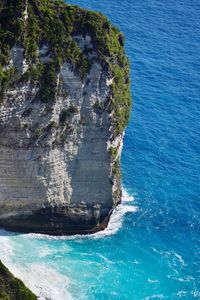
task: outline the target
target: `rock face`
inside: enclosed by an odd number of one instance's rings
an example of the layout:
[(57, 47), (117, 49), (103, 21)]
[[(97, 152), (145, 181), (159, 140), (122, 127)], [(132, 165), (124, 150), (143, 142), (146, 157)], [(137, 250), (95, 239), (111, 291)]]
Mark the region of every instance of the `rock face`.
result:
[(111, 211), (121, 200), (120, 166), (119, 162), (122, 146), (123, 132), (128, 120), (130, 108), (129, 67), (123, 48), (123, 36), (117, 29), (111, 26), (107, 19), (100, 14), (90, 12), (65, 4), (61, 1), (19, 1), (4, 1), (0, 10), (2, 26), (4, 33), (1, 38), (0, 69), (1, 80), (0, 129), (0, 226), (8, 229), (27, 232), (36, 232), (54, 234), (67, 234), (95, 232), (106, 227)]

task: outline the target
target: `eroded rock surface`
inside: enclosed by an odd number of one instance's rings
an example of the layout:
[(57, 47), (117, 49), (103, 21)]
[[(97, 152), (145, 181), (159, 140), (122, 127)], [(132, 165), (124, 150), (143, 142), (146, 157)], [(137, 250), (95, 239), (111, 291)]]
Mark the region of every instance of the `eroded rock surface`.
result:
[[(55, 80), (51, 95), (43, 91), (52, 79), (47, 73), (33, 81), (33, 75), (30, 71), (33, 64), (37, 67), (38, 62), (45, 68), (49, 68), (56, 59), (49, 41), (38, 42), (37, 57), (37, 63), (26, 56), (26, 45), (17, 41), (11, 46), (8, 54), (9, 60), (3, 67), (3, 71), (6, 75), (9, 70), (15, 70), (15, 74), (11, 84), (3, 85), (4, 82), (2, 78), (2, 99), (0, 107), (0, 226), (8, 229), (29, 232), (35, 232), (55, 234), (69, 234), (93, 232), (105, 228), (112, 210), (120, 201), (121, 193), (121, 187), (119, 171), (119, 160), (121, 152), (124, 126), (122, 123), (123, 130), (116, 131), (117, 118), (112, 116), (116, 113), (115, 106), (111, 105), (115, 100), (113, 82), (115, 75), (110, 68), (103, 63), (94, 44), (94, 40), (89, 34), (73, 33), (72, 37), (78, 48), (88, 62), (89, 66), (83, 77), (78, 73), (78, 68), (66, 59), (62, 59), (57, 66), (53, 69)], [(29, 10), (31, 1), (24, 1), (22, 19), (26, 26), (29, 19)], [(118, 108), (124, 113), (123, 101)], [(116, 59), (117, 68), (124, 68), (118, 64)]]

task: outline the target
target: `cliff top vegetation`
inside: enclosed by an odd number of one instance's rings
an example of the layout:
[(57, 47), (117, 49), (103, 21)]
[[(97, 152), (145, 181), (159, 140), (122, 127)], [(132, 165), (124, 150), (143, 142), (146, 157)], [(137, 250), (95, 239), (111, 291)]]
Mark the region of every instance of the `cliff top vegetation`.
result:
[[(129, 64), (124, 49), (124, 36), (116, 27), (112, 26), (106, 17), (100, 13), (83, 9), (77, 6), (70, 5), (61, 0), (2, 0), (0, 3), (0, 87), (1, 97), (2, 99), (5, 89), (19, 81), (31, 79), (32, 83), (40, 85), (39, 100), (50, 103), (55, 100), (57, 79), (56, 80), (60, 67), (63, 62), (68, 62), (73, 70), (78, 74), (83, 81), (90, 68), (90, 62), (87, 52), (81, 51), (74, 37), (78, 35), (84, 36), (89, 35), (91, 38), (93, 49), (102, 65), (114, 79), (111, 87), (110, 98), (110, 109), (114, 111), (113, 118), (113, 127), (116, 135), (122, 132), (127, 124), (129, 118), (131, 101), (130, 93), (129, 70)], [(24, 55), (29, 66), (28, 70), (20, 78), (15, 69), (9, 66), (11, 55), (11, 50), (14, 45), (24, 48)], [(45, 63), (40, 60), (39, 54), (39, 50), (45, 43), (49, 46), (47, 55), (52, 59), (49, 63)]]

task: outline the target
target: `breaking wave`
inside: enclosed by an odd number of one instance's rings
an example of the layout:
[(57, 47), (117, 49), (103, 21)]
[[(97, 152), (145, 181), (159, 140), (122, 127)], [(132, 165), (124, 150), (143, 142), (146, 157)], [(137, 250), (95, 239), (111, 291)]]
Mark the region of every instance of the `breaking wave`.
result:
[(81, 239), (95, 239), (104, 238), (116, 234), (122, 226), (124, 216), (128, 213), (133, 213), (137, 211), (138, 211), (138, 207), (134, 205), (133, 206), (134, 201), (134, 197), (127, 192), (123, 187), (122, 192), (122, 201), (113, 211), (111, 215), (109, 223), (106, 229), (93, 234), (89, 234), (83, 235), (78, 234), (70, 236), (53, 236), (41, 234), (33, 234), (31, 233), (27, 235), (29, 238), (46, 239), (68, 240)]
[[(73, 298), (69, 291), (70, 282), (69, 278), (50, 266), (46, 263), (39, 263), (30, 259), (30, 262), (23, 262), (22, 258), (18, 259), (16, 256), (16, 249), (17, 245), (15, 240), (16, 234), (8, 232), (4, 230), (0, 230), (0, 258), (4, 264), (8, 267), (13, 274), (20, 279), (37, 295), (39, 300), (57, 300), (59, 299), (72, 300)], [(92, 239), (101, 239), (116, 234), (123, 224), (123, 218), (126, 213), (135, 212), (137, 211), (137, 207), (133, 205), (134, 197), (129, 195), (127, 191), (123, 189), (122, 203), (115, 208), (110, 218), (110, 222), (105, 230), (91, 235), (80, 235), (56, 237), (47, 235), (37, 234), (22, 234), (16, 235), (25, 240), (29, 239), (40, 240), (40, 239), (47, 240), (53, 239), (60, 240)], [(38, 248), (38, 254), (40, 258), (51, 255), (53, 250), (48, 247), (43, 247), (42, 251)], [(21, 251), (28, 251), (28, 249), (22, 249)], [(17, 243), (21, 241), (17, 239)], [(23, 252), (20, 254), (23, 255)]]
[(6, 237), (6, 231), (1, 231), (0, 236), (0, 243), (1, 247), (0, 258), (2, 261), (16, 277), (20, 278), (38, 297), (39, 300), (56, 300), (61, 299), (72, 300), (73, 298), (68, 291), (70, 280), (65, 276), (61, 274), (52, 268), (47, 266), (47, 264), (32, 263), (26, 264), (20, 262), (16, 262), (15, 257), (15, 250), (10, 239), (10, 234), (8, 233)]

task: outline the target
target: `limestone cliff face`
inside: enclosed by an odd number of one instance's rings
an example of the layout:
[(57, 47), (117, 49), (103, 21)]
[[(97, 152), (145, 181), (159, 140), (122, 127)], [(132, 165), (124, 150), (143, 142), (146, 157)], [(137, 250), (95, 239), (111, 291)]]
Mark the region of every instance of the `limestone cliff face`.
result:
[[(5, 47), (6, 39), (1, 40), (1, 63), (0, 146), (0, 226), (14, 230), (55, 234), (68, 234), (93, 232), (105, 228), (112, 210), (120, 201), (121, 193), (119, 162), (122, 146), (123, 132), (129, 116), (130, 100), (128, 64), (123, 49), (123, 36), (109, 24), (104, 16), (69, 6), (60, 1), (12, 1), (5, 1), (1, 9), (1, 18), (4, 35), (14, 34)], [(5, 22), (8, 17), (21, 24), (19, 30), (13, 34), (13, 27)], [(58, 26), (57, 32), (51, 35), (47, 27), (52, 22), (54, 27)], [(97, 33), (98, 27), (102, 28), (100, 35), (105, 36), (105, 40), (100, 40)], [(35, 46), (30, 50), (31, 43)], [(34, 38), (31, 42), (31, 33)], [(76, 21), (82, 25), (77, 26)], [(13, 15), (9, 12), (13, 10)]]

